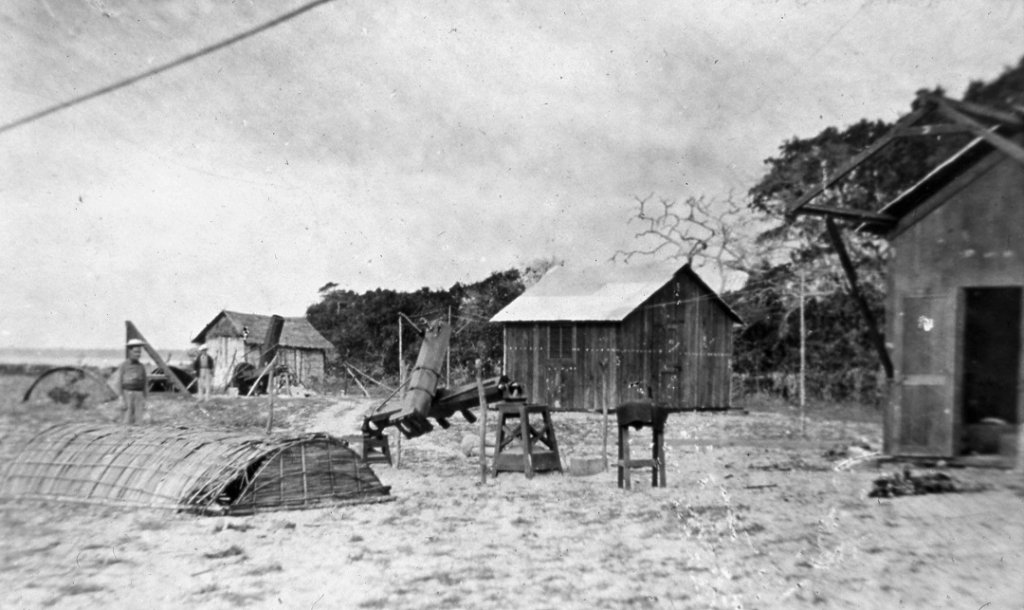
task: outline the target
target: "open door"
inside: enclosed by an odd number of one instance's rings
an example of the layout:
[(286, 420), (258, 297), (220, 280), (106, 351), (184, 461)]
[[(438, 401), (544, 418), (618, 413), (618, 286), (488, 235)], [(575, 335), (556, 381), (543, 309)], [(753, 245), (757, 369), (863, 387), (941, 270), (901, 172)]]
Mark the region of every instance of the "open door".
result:
[(955, 433), (957, 411), (955, 407), (956, 319), (956, 294), (950, 295), (905, 297), (902, 302), (902, 346), (900, 383), (900, 401), (895, 410), (895, 430), (893, 452), (898, 455), (935, 456), (951, 457), (956, 454)]
[(979, 287), (964, 289), (964, 330), (962, 342), (962, 421), (964, 425), (962, 453), (971, 454), (991, 454), (1000, 452), (1001, 437), (1015, 434), (1019, 423), (1019, 384), (1021, 353), (1022, 291), (1021, 287)]

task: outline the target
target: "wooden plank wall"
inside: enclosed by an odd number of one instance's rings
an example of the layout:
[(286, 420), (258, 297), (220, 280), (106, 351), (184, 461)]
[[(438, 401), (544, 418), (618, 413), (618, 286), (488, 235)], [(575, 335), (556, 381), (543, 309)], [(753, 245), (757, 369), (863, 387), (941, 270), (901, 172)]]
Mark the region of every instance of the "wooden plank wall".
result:
[[(899, 448), (901, 435), (916, 436), (918, 432), (906, 429), (907, 423), (901, 422), (902, 402), (914, 397), (903, 395), (900, 381), (904, 374), (904, 362), (915, 354), (905, 353), (903, 304), (907, 297), (940, 297), (962, 302), (957, 293), (968, 287), (1024, 286), (1024, 250), (1019, 233), (1024, 224), (1024, 167), (995, 152), (962, 173), (901, 221), (889, 236), (893, 246), (890, 271), (886, 321), (887, 341), (892, 343), (895, 380), (886, 414), (883, 450), (890, 454)], [(941, 411), (950, 408), (955, 415), (952, 426), (957, 427), (961, 405), (953, 404), (961, 394), (961, 371), (952, 371), (955, 387), (950, 397), (928, 407)], [(1024, 360), (1023, 356), (1018, 384), (1018, 419), (1024, 422)], [(961, 315), (949, 316), (947, 332), (959, 339)], [(947, 431), (958, 439), (958, 430)], [(1024, 344), (1023, 327), (1020, 332)]]
[(325, 357), (322, 351), (287, 347), (281, 347), (278, 353), (278, 364), (285, 364), (295, 376), (298, 382), (305, 386), (314, 387), (323, 382), (325, 367)]

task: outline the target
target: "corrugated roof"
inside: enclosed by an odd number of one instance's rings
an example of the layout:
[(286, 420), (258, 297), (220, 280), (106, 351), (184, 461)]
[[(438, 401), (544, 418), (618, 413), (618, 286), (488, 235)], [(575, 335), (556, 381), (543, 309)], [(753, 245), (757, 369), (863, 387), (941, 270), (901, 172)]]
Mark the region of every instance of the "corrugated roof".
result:
[(679, 273), (685, 273), (707, 290), (713, 299), (737, 321), (742, 321), (690, 266), (664, 263), (648, 263), (636, 265), (612, 264), (578, 269), (556, 268), (548, 272), (541, 280), (492, 317), (491, 322), (585, 321), (600, 322), (617, 322), (623, 320), (670, 281)]
[[(205, 342), (207, 333), (223, 316), (230, 322), (235, 332), (235, 337), (243, 337), (243, 329), (248, 331), (244, 342), (248, 344), (261, 345), (265, 338), (271, 319), (269, 315), (252, 314), (223, 310), (192, 340), (198, 343)], [(285, 347), (331, 350), (334, 346), (328, 341), (303, 317), (285, 317), (279, 345)]]

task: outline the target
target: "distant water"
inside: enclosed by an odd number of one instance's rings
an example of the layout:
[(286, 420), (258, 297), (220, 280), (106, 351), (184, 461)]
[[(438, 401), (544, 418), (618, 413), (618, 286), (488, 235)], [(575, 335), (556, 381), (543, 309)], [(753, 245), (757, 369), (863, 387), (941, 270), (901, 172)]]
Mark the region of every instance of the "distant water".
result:
[[(0, 364), (16, 364), (62, 366), (74, 366), (109, 367), (116, 366), (126, 357), (123, 349), (86, 349), (64, 348), (20, 348), (0, 347)], [(160, 350), (160, 355), (167, 362), (176, 366), (189, 360), (186, 350)], [(148, 356), (144, 355), (142, 360), (148, 360)]]

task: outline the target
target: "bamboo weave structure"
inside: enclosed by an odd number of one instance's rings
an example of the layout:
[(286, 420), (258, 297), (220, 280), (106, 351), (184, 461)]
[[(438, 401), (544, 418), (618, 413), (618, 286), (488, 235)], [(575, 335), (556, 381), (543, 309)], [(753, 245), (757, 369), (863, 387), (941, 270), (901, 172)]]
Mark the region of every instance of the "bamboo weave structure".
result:
[(207, 514), (250, 514), (261, 511), (304, 508), (389, 500), (389, 491), (344, 440), (323, 433), (270, 437), (257, 435), (160, 427), (131, 427), (75, 423), (51, 426), (33, 437), (6, 467), (0, 479), (0, 498), (61, 501), (182, 510)]

